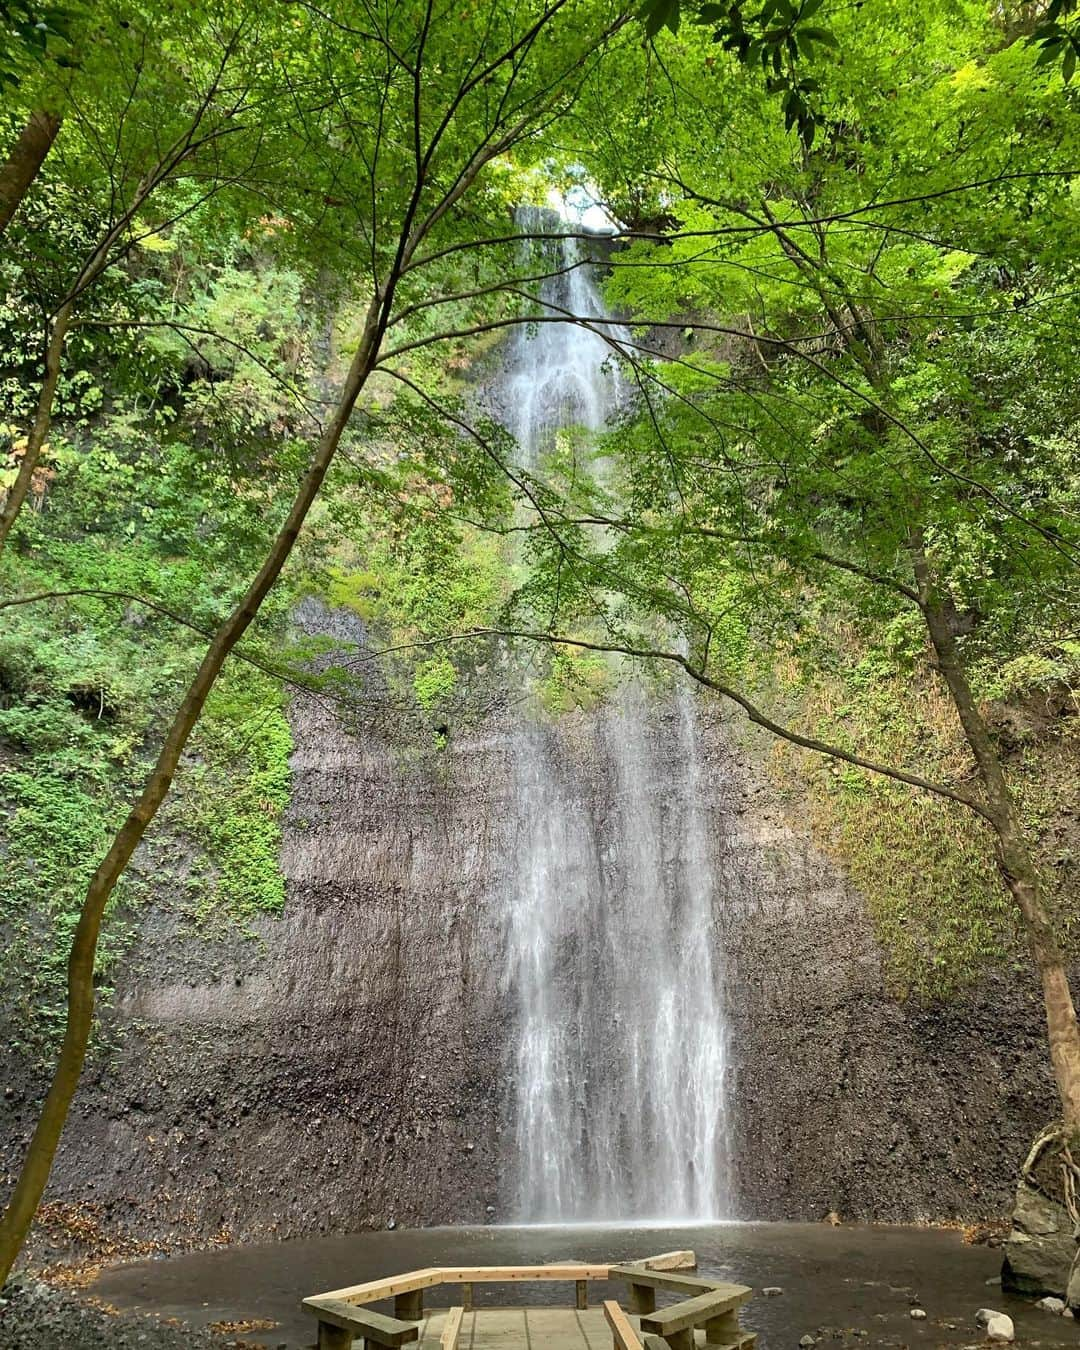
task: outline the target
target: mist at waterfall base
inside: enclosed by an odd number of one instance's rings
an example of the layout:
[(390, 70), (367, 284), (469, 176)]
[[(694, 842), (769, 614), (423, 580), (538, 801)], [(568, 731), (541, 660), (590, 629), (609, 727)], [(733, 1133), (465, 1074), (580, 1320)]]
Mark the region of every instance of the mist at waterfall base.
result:
[[(508, 972), (520, 1027), (514, 1081), (512, 1219), (521, 1223), (720, 1219), (728, 1215), (725, 1074), (729, 1051), (720, 1001), (721, 972), (714, 957), (713, 884), (706, 841), (708, 803), (703, 800), (693, 697), (687, 688), (678, 689), (665, 729), (641, 686), (624, 682), (600, 716), (592, 752), (606, 760), (616, 792), (601, 818), (588, 809), (584, 782), (565, 770), (566, 756), (555, 753), (556, 725), (541, 716), (521, 720), (512, 743), (518, 867), (505, 906), (508, 919)], [(630, 335), (614, 324), (597, 331), (570, 322), (520, 326), (509, 345), (501, 391), (505, 422), (517, 439), (522, 465), (542, 474), (543, 455), (557, 432), (576, 439), (574, 451), (589, 454), (588, 441), (629, 398), (613, 346)], [(555, 237), (529, 245), (528, 271), (554, 273), (537, 291), (543, 312), (608, 319), (592, 265), (579, 239)], [(549, 209), (523, 208), (516, 219), (522, 234), (573, 232), (575, 225)], [(673, 753), (659, 754), (673, 719), (677, 744)]]

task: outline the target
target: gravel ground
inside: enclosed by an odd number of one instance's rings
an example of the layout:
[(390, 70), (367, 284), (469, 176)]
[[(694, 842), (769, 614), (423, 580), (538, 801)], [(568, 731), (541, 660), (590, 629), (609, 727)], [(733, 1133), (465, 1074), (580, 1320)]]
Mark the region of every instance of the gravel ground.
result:
[(4, 1304), (0, 1309), (0, 1350), (226, 1350), (251, 1344), (240, 1338), (233, 1339), (183, 1326), (172, 1326), (141, 1314), (108, 1312), (87, 1303), (70, 1291), (54, 1288), (35, 1280), (13, 1280), (3, 1291)]

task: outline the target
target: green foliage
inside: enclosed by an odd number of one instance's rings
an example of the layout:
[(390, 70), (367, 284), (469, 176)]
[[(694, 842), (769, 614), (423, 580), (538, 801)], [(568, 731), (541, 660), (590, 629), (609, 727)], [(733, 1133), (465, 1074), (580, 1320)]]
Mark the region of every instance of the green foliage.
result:
[(440, 704), (448, 700), (453, 692), (457, 681), (457, 670), (446, 654), (441, 654), (418, 663), (413, 674), (413, 687), (418, 704), (426, 711), (431, 711)]
[[(304, 327), (312, 312), (295, 274), (275, 267), (243, 244), (194, 271), (183, 230), (184, 252), (156, 250), (150, 269), (140, 258), (130, 264), (148, 296), (168, 289), (179, 322), (227, 332), (246, 349), (203, 340), (198, 349), (157, 328), (141, 343), (81, 340), (73, 343), (66, 391), (60, 400), (37, 511), (24, 512), (0, 569), (3, 595), (59, 592), (57, 599), (3, 610), (0, 634), (0, 807), (4, 814), (0, 924), (5, 940), (0, 973), (4, 996), (35, 1053), (46, 1054), (63, 1018), (64, 963), (87, 883), (150, 767), (160, 732), (214, 628), (259, 560), (280, 510), (274, 488), (296, 472), (296, 432), (303, 414), (283, 383), (304, 375), (310, 358)], [(107, 1001), (116, 964), (127, 946), (134, 909), (144, 902), (177, 906), (201, 926), (249, 924), (258, 912), (279, 913), (285, 893), (278, 860), (291, 745), (281, 682), (239, 659), (219, 682), (178, 777), (178, 805), (164, 815), (113, 897), (98, 955), (99, 992)], [(289, 663), (282, 627), (292, 593), (286, 588), (267, 608), (245, 651), (264, 664)], [(6, 299), (8, 384), (12, 390), (33, 354), (17, 340), (19, 292)], [(62, 208), (50, 191), (42, 191), (43, 221)], [(120, 280), (98, 297), (118, 304), (126, 289)], [(26, 416), (20, 391), (8, 400), (12, 417)]]
[(380, 587), (380, 580), (376, 572), (370, 571), (350, 572), (338, 567), (332, 566), (327, 569), (326, 597), (331, 605), (350, 609), (364, 619), (369, 620), (374, 616)]
[(1061, 62), (1063, 80), (1066, 85), (1070, 82), (1076, 70), (1077, 59), (1080, 55), (1080, 28), (1076, 16), (1076, 0), (1050, 0), (1045, 12), (1028, 40), (1030, 44), (1040, 48), (1036, 63), (1040, 66)]
[(30, 70), (51, 56), (59, 65), (70, 65), (69, 47), (72, 41), (72, 24), (81, 14), (81, 9), (70, 5), (40, 3), (36, 0), (0, 0), (0, 86), (16, 87)]
[(568, 647), (554, 647), (544, 676), (539, 685), (540, 700), (544, 708), (553, 715), (563, 714), (574, 708), (587, 708), (596, 704), (610, 689), (612, 682), (611, 666), (602, 656)]
[[(692, 7), (694, 21), (712, 30), (712, 39), (744, 66), (761, 69), (769, 93), (778, 97), (784, 114), (785, 130), (797, 129), (801, 143), (808, 149), (813, 145), (818, 123), (813, 101), (821, 86), (817, 80), (798, 69), (801, 63), (820, 54), (821, 49), (834, 50), (840, 45), (831, 30), (811, 21), (822, 7), (824, 0), (766, 0), (754, 14), (748, 14), (742, 0), (726, 0), (722, 3), (703, 3)], [(677, 35), (683, 11), (682, 0), (646, 0), (640, 11), (648, 38), (655, 38), (664, 27)]]
[(180, 785), (183, 826), (204, 851), (205, 868), (188, 879), (196, 921), (204, 924), (221, 916), (247, 922), (260, 913), (280, 913), (285, 901), (285, 886), (279, 863), (282, 816), (288, 801), (292, 740), (280, 682), (248, 667), (236, 667), (217, 683), (199, 727), (194, 759)]
[[(133, 647), (122, 629), (114, 643), (76, 622), (57, 633), (41, 613), (24, 613), (6, 624), (0, 643), (0, 807), (5, 845), (0, 855), (0, 926), (4, 936), (0, 990), (33, 1054), (44, 1053), (62, 1024), (66, 955), (85, 889), (122, 817), (121, 787), (137, 762), (152, 682), (131, 661)], [(117, 893), (97, 965), (103, 992), (107, 994), (113, 966), (127, 944), (127, 928), (117, 913), (131, 907), (143, 892), (138, 877), (131, 877)]]

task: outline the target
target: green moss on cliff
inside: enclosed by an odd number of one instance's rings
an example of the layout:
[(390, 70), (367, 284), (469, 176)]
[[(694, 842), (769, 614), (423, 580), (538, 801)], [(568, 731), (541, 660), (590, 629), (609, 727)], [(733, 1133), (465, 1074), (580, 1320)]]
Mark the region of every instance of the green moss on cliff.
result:
[[(996, 869), (992, 836), (966, 807), (775, 741), (769, 754), (773, 779), (800, 809), (800, 818), (864, 894), (886, 957), (888, 978), (895, 992), (923, 997), (947, 996), (974, 981), (990, 966), (1027, 968), (1027, 953), (1012, 902)], [(801, 730), (880, 762), (910, 766), (927, 778), (972, 786), (974, 772), (953, 707), (919, 651), (861, 650), (858, 633), (845, 635), (856, 659), (843, 670), (823, 670), (810, 679), (791, 671), (782, 695), (789, 708), (789, 721)], [(1080, 955), (1080, 927), (1077, 923), (1080, 720), (1076, 716), (1075, 671), (1066, 656), (1053, 670), (985, 672), (979, 690), (1018, 795), (1050, 903), (1069, 952)]]
[(201, 865), (189, 881), (193, 894), (193, 913), (203, 924), (216, 916), (245, 921), (260, 913), (279, 913), (285, 902), (285, 883), (280, 869), (281, 821), (289, 796), (289, 760), (293, 746), (281, 684), (251, 667), (231, 669), (216, 685), (198, 729), (195, 754), (184, 778), (181, 819), (202, 852)]

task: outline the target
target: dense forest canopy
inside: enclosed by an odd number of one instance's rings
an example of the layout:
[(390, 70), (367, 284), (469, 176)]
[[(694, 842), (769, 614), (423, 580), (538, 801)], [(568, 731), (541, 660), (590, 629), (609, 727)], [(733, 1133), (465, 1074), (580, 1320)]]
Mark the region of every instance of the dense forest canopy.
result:
[[(9, 22), (0, 202), (3, 369), (0, 547), (0, 756), (5, 1000), (21, 1008), (28, 1048), (60, 1066), (2, 1230), (1, 1267), (9, 1269), (38, 1202), (90, 1035), (95, 982), (106, 990), (142, 893), (164, 875), (180, 889), (192, 924), (238, 923), (285, 900), (276, 856), (288, 781), (290, 689), (310, 689), (349, 716), (365, 680), (354, 650), (297, 639), (289, 617), (304, 595), (358, 610), (391, 655), (402, 698), (446, 738), (461, 660), (499, 640), (541, 662), (550, 707), (601, 695), (622, 669), (605, 652), (690, 679), (812, 759), (780, 765), (860, 880), (902, 859), (877, 894), (900, 985), (935, 992), (989, 961), (1015, 960), (1022, 931), (1038, 966), (1065, 1121), (1080, 1124), (1080, 1044), (1067, 981), (1078, 870), (1054, 823), (1075, 797), (1080, 471), (1076, 344), (1080, 170), (1073, 6), (976, 0), (623, 7), (611, 0), (515, 4), (203, 4), (108, 3)], [(531, 465), (476, 399), (477, 372), (515, 328), (570, 320), (603, 336), (632, 396), (599, 438), (568, 430)], [(601, 259), (612, 319), (563, 311), (541, 295), (553, 258), (514, 207), (589, 200), (614, 222)], [(559, 227), (590, 266), (598, 245), (570, 212)], [(1041, 737), (1007, 731), (1037, 704)]]

